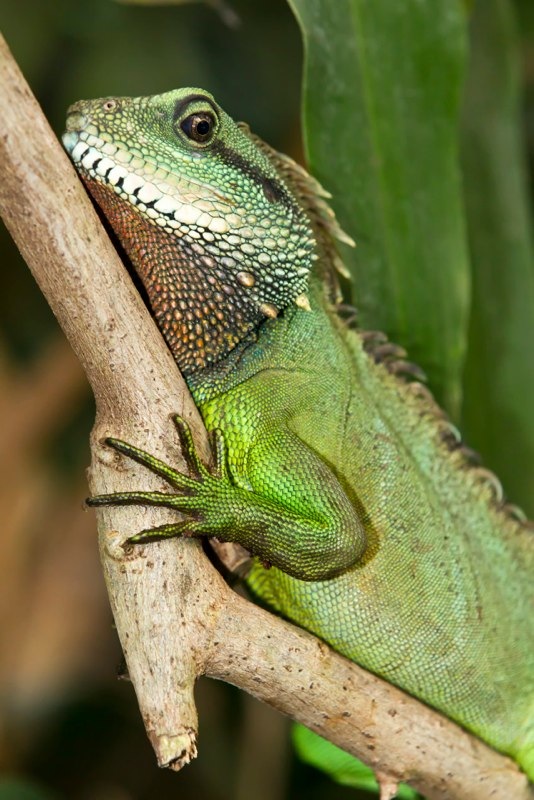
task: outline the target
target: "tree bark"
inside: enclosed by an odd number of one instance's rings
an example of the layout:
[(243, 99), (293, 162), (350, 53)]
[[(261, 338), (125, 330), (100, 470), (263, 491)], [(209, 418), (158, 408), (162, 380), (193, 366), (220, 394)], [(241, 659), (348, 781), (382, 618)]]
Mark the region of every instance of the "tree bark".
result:
[[(97, 512), (101, 556), (114, 617), (145, 725), (160, 765), (179, 769), (196, 755), (197, 719), (192, 690), (197, 676), (206, 675), (233, 683), (307, 726), (372, 766), (390, 791), (392, 781), (406, 781), (433, 800), (524, 800), (532, 796), (526, 779), (514, 763), (424, 705), (334, 652), (320, 640), (243, 599), (229, 588), (195, 541), (178, 539), (123, 550), (124, 539), (144, 528), (164, 523), (175, 516), (169, 511), (123, 507), (101, 509)], [(90, 488), (93, 493), (163, 488), (160, 480), (137, 465), (125, 462), (100, 443), (107, 434), (124, 439), (186, 469), (169, 417), (176, 412), (188, 420), (202, 455), (208, 457), (206, 433), (183, 379), (104, 230), (82, 186), (2, 40), (0, 44), (0, 212), (86, 372), (97, 401), (97, 417), (92, 437)]]

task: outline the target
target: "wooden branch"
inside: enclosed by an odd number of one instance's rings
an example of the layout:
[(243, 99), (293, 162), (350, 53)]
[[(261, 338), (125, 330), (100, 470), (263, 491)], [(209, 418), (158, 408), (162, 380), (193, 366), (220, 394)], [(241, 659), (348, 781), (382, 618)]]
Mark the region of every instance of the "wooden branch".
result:
[[(531, 796), (525, 776), (511, 762), (424, 705), (338, 655), (316, 638), (244, 600), (229, 588), (194, 541), (172, 540), (124, 551), (120, 543), (141, 528), (164, 523), (172, 512), (126, 507), (98, 511), (101, 555), (116, 624), (146, 727), (160, 765), (178, 769), (196, 755), (197, 720), (192, 691), (196, 677), (204, 674), (231, 682), (301, 722), (371, 765), (386, 781), (406, 780), (429, 798), (453, 800), (524, 800)], [(168, 417), (176, 411), (188, 419), (205, 454), (206, 440), (201, 421), (168, 350), (104, 232), (75, 172), (54, 136), (4, 44), (0, 45), (0, 100), (2, 127), (0, 138), (0, 208), (7, 225), (85, 369), (98, 402), (90, 482), (93, 493), (162, 486), (160, 480), (135, 465), (127, 464), (98, 443), (111, 433), (151, 451), (166, 460), (184, 466)]]

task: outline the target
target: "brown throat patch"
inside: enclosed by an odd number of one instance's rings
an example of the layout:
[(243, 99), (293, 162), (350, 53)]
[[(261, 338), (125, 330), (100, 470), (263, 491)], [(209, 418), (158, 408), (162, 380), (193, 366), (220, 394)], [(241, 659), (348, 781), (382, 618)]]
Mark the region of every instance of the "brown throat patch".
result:
[(179, 367), (184, 374), (190, 374), (220, 361), (262, 321), (265, 317), (249, 295), (252, 276), (247, 272), (233, 273), (225, 269), (217, 258), (208, 253), (200, 241), (186, 242), (179, 235), (171, 234), (145, 219), (130, 203), (122, 199), (110, 188), (83, 175), (84, 182), (109, 221), (146, 289), (153, 314)]

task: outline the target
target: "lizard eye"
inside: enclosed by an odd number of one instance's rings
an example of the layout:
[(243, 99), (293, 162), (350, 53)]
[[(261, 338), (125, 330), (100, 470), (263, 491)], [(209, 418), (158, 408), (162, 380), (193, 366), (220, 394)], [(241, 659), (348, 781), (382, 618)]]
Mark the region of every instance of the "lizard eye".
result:
[(188, 137), (194, 141), (201, 143), (206, 143), (212, 138), (215, 127), (215, 121), (212, 115), (206, 112), (200, 112), (192, 114), (184, 119), (181, 123), (180, 127)]

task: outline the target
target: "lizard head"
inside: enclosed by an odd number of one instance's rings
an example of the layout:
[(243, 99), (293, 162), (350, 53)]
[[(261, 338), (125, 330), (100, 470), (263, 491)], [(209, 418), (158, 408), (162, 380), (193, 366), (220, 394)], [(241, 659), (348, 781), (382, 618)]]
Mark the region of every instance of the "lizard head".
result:
[(315, 241), (309, 219), (264, 146), (250, 134), (247, 127), (230, 119), (208, 92), (191, 87), (149, 97), (109, 98), (79, 102), (70, 107), (63, 141), (72, 161), (113, 228), (143, 283), (157, 321), (181, 369), (188, 374), (218, 362), (265, 321), (294, 303), (306, 309), (308, 276), (315, 256)]

